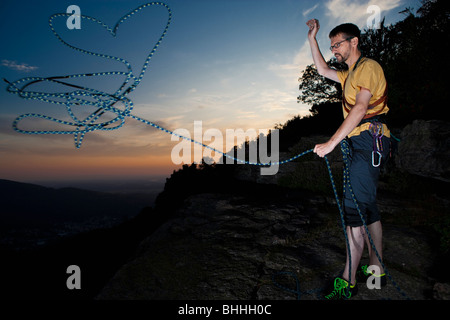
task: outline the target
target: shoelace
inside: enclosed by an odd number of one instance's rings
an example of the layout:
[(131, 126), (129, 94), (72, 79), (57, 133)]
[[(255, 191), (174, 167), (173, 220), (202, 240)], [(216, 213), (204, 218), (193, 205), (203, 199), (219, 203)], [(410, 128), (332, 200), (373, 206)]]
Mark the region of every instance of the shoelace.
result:
[(361, 268), (365, 276), (373, 275), (371, 274), (373, 273), (370, 273), (367, 271), (368, 267), (367, 265), (363, 265)]
[(346, 298), (350, 298), (351, 296), (350, 291), (345, 289), (347, 289), (349, 285), (348, 282), (340, 278), (336, 278), (334, 284), (334, 289), (332, 293), (326, 296), (327, 299), (334, 299), (336, 295), (339, 295), (339, 297), (343, 296)]
[(377, 275), (373, 273), (369, 270), (368, 269), (368, 265), (365, 265), (361, 266), (361, 268), (365, 276), (371, 276), (380, 277), (385, 276), (385, 273), (378, 275)]

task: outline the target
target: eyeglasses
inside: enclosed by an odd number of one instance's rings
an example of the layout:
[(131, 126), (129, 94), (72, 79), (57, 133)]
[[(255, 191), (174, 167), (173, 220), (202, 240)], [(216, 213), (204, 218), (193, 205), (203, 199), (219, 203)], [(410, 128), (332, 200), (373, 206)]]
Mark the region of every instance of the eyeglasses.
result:
[(329, 47), (330, 51), (333, 51), (333, 49), (336, 49), (340, 47), (341, 43), (346, 42), (344, 41), (348, 41), (354, 38), (355, 37), (350, 37), (348, 38), (347, 38), (331, 46), (330, 45), (330, 49)]

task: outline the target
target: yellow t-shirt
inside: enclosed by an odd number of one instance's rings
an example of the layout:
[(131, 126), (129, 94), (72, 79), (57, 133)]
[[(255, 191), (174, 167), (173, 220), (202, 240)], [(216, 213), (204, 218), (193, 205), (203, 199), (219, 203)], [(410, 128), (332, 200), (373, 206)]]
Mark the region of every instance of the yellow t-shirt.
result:
[[(386, 91), (387, 84), (382, 67), (374, 60), (364, 57), (359, 62), (355, 70), (353, 70), (356, 63), (350, 67), (348, 71), (338, 71), (337, 74), (342, 86), (346, 100), (349, 104), (354, 105), (356, 101), (356, 96), (362, 88), (368, 89), (372, 95), (369, 105), (373, 104), (382, 98)], [(373, 113), (386, 114), (389, 110), (389, 108), (382, 102), (371, 108), (368, 109), (366, 115), (375, 114)], [(363, 131), (369, 129), (371, 123), (364, 123), (353, 130), (348, 136), (349, 137), (358, 135)], [(389, 130), (385, 124), (383, 124), (383, 132), (386, 137), (390, 137), (390, 133)], [(343, 107), (344, 119), (349, 115), (345, 107)]]

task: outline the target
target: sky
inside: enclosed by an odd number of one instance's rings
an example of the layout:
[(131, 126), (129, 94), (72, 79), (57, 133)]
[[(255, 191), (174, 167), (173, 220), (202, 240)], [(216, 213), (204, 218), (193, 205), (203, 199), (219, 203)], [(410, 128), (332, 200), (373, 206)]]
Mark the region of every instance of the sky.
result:
[[(324, 0), (320, 1), (286, 0), (166, 0), (173, 14), (168, 32), (152, 58), (141, 82), (127, 97), (133, 101), (133, 114), (170, 130), (185, 129), (194, 137), (194, 128), (200, 136), (209, 129), (219, 130), (226, 137), (226, 129), (265, 132), (297, 115), (306, 116), (311, 106), (297, 103), (300, 72), (313, 62), (308, 43), (306, 21), (314, 17), (320, 21), (321, 28), (317, 37), (324, 57), (330, 59), (328, 32), (339, 23), (351, 22), (366, 30), (368, 20), (376, 11), (368, 11), (369, 6), (377, 6), (388, 25), (403, 19), (404, 15), (399, 12), (408, 7), (417, 10), (420, 6), (420, 0)], [(168, 134), (129, 117), (119, 130), (87, 132), (80, 148), (75, 148), (74, 135), (29, 135), (16, 132), (12, 127), (13, 120), (22, 114), (33, 113), (42, 114), (64, 120), (71, 120), (64, 106), (23, 99), (6, 91), (7, 83), (1, 80), (0, 97), (0, 178), (25, 182), (53, 180), (112, 179), (159, 176), (167, 176), (181, 166), (173, 162), (172, 151), (181, 142)], [(70, 4), (79, 6), (81, 15), (93, 17), (112, 27), (123, 15), (148, 2), (131, 0), (11, 1), (0, 2), (0, 77), (12, 82), (27, 77), (48, 77), (97, 72), (126, 71), (124, 65), (116, 61), (85, 54), (63, 45), (52, 32), (48, 23), (49, 17), (56, 13), (65, 13)], [(167, 23), (168, 13), (164, 7), (154, 5), (143, 10), (121, 24), (115, 38), (98, 24), (85, 19), (80, 20), (80, 29), (68, 29), (66, 17), (55, 18), (53, 26), (65, 41), (77, 47), (122, 58), (130, 62), (135, 74), (139, 74), (145, 60)], [(110, 93), (115, 92), (124, 80), (119, 76), (98, 77), (73, 82)], [(61, 130), (61, 125), (44, 119), (28, 118), (19, 123), (20, 128), (28, 130)], [(76, 90), (71, 88), (42, 83), (28, 88), (36, 91), (51, 92)], [(92, 110), (81, 109), (73, 111), (79, 116), (91, 114)]]

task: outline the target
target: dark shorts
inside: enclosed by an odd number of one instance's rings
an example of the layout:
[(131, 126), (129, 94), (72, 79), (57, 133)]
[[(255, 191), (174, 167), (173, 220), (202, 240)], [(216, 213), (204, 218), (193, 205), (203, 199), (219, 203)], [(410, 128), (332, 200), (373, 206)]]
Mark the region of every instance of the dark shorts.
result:
[[(373, 139), (370, 131), (363, 131), (360, 135), (349, 138), (350, 152), (348, 156), (350, 169), (350, 181), (353, 193), (357, 201), (358, 206), (366, 224), (369, 225), (380, 220), (380, 214), (376, 202), (376, 197), (378, 182), (380, 171), (380, 167), (374, 167), (372, 163)], [(359, 213), (356, 207), (348, 186), (346, 184), (343, 205), (344, 203), (344, 220), (346, 225), (352, 227), (362, 226), (363, 222)], [(382, 154), (382, 159), (381, 166), (388, 158), (389, 154), (390, 142), (390, 138), (382, 137), (382, 143), (383, 147)]]

